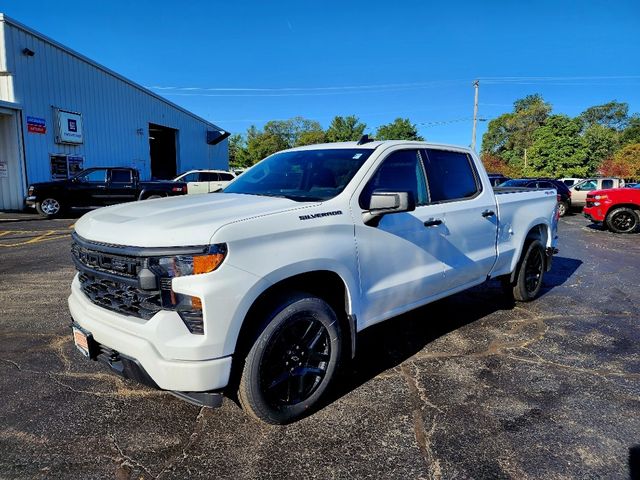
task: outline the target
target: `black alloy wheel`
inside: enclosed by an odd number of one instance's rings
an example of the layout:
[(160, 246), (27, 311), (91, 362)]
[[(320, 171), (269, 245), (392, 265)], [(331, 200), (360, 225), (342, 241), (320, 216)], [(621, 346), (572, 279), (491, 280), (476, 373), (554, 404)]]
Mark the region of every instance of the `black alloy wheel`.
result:
[(289, 322), (275, 337), (267, 348), (260, 367), (260, 383), (267, 403), (274, 408), (297, 404), (309, 398), (318, 387), (326, 375), (328, 363), (331, 351), (331, 344), (328, 331), (321, 322), (304, 313)]
[(618, 208), (609, 213), (606, 219), (606, 223), (610, 230), (616, 233), (631, 233), (635, 231), (638, 226), (640, 220), (637, 212), (629, 208), (622, 207), (624, 208)]
[(250, 350), (245, 359), (238, 389), (238, 398), (244, 410), (256, 419), (273, 424), (287, 424), (313, 412), (327, 389), (337, 369), (341, 355), (342, 341), (339, 320), (330, 305), (322, 299), (306, 293), (293, 293), (265, 312), (265, 321), (257, 333)]

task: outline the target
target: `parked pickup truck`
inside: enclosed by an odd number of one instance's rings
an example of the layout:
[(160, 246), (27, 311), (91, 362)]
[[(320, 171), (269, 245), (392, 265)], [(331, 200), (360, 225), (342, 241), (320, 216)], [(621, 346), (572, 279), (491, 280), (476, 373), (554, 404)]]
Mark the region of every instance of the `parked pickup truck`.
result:
[(187, 194), (187, 187), (185, 183), (179, 183), (172, 181), (139, 181), (139, 171), (132, 168), (112, 167), (110, 168), (91, 168), (82, 171), (70, 179), (30, 184), (28, 191), (28, 195), (25, 201), (26, 205), (36, 209), (41, 216), (49, 218), (56, 217), (66, 209), (79, 207), (84, 208), (97, 207), (139, 200), (158, 198), (170, 196), (183, 195)]
[(632, 188), (621, 188), (593, 191), (588, 194), (583, 212), (586, 217), (593, 222), (599, 224), (603, 224), (610, 230), (616, 233), (631, 233), (637, 231), (640, 224), (640, 187), (637, 186)]
[(597, 190), (620, 188), (625, 186), (625, 182), (624, 179), (609, 177), (611, 178), (592, 178), (583, 180), (574, 184), (570, 187), (572, 200), (571, 205), (572, 207), (581, 208), (585, 206), (586, 204), (587, 195), (591, 192)]
[(86, 214), (74, 226), (72, 254), (78, 272), (73, 281), (69, 301), (75, 344), (87, 357), (107, 363), (114, 371), (200, 405), (219, 406), (223, 391), (236, 395), (246, 412), (267, 423), (288, 423), (312, 411), (329, 386), (341, 361), (355, 356), (358, 331), (495, 277), (517, 301), (530, 301), (539, 294), (544, 274), (550, 267), (557, 240), (557, 198), (555, 189), (493, 188), (479, 158), (470, 149), (416, 142), (398, 141), (362, 141), (308, 146), (276, 153), (249, 169), (218, 194), (186, 196), (101, 209)]

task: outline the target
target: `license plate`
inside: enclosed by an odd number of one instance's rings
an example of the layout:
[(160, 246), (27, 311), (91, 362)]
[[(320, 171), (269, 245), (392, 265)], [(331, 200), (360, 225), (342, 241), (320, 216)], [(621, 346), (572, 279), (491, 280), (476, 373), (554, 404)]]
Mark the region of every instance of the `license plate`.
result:
[(89, 340), (87, 334), (79, 329), (73, 326), (73, 336), (75, 345), (81, 353), (87, 357), (90, 357)]

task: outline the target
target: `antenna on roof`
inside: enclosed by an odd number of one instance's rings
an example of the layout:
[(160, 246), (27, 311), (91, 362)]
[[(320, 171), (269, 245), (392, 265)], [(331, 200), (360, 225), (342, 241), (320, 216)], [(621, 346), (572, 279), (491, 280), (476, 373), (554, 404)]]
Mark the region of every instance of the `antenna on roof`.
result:
[(357, 143), (357, 145), (362, 145), (373, 141), (375, 140), (371, 138), (370, 139), (368, 134), (363, 134)]

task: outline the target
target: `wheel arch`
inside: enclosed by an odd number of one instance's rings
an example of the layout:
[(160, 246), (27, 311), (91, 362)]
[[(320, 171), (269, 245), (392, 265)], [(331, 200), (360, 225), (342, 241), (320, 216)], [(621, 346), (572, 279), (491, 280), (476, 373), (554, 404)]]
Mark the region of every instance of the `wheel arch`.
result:
[(250, 347), (254, 337), (264, 320), (262, 314), (280, 300), (287, 296), (292, 291), (309, 293), (325, 300), (332, 308), (338, 317), (341, 328), (344, 333), (345, 346), (352, 356), (355, 354), (356, 326), (355, 317), (352, 313), (352, 307), (351, 294), (346, 281), (336, 271), (326, 270), (314, 270), (286, 277), (272, 284), (261, 292), (252, 303), (247, 312), (235, 342), (234, 355), (241, 356), (247, 352)]
[(544, 249), (550, 246), (550, 226), (545, 222), (540, 222), (530, 227), (527, 234), (524, 237), (520, 247), (520, 252), (517, 257), (517, 261), (512, 269), (510, 276), (510, 282), (514, 282), (522, 259), (525, 254), (527, 245), (534, 240), (539, 240)]

